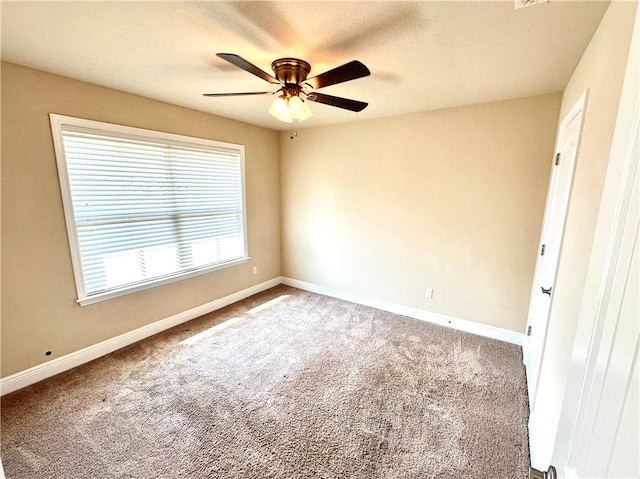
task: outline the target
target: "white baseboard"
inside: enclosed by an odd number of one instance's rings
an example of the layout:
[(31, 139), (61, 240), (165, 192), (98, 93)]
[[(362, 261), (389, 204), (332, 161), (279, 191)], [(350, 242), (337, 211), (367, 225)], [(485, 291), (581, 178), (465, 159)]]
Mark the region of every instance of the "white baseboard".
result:
[(349, 292), (326, 287), (285, 277), (277, 277), (270, 280), (142, 327), (77, 351), (0, 379), (0, 395), (4, 395), (25, 387), (93, 360), (158, 333), (221, 308), (278, 285), (283, 284), (304, 290), (364, 305), (467, 332), (511, 343), (522, 346), (523, 334), (507, 330), (381, 300)]
[(277, 277), (270, 280), (172, 316), (77, 351), (0, 379), (0, 395), (4, 395), (93, 360), (158, 333), (226, 306), (273, 287), (281, 283), (281, 278)]
[(323, 286), (286, 277), (282, 277), (282, 283), (289, 286), (359, 304), (429, 322), (478, 335), (522, 346), (524, 334), (496, 327), (457, 318), (420, 309), (389, 302), (341, 290), (334, 289)]

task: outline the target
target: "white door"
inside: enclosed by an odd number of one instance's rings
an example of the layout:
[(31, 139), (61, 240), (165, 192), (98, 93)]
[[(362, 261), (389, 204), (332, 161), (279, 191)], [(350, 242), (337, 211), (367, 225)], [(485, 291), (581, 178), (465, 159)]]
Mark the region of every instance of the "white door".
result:
[(636, 173), (635, 190), (633, 194), (634, 203), (621, 246), (619, 261), (614, 274), (609, 305), (592, 370), (588, 371), (586, 379), (591, 384), (591, 390), (576, 418), (575, 433), (570, 444), (569, 455), (561, 465), (568, 477), (583, 478), (640, 478), (639, 445), (639, 369), (638, 349), (640, 341), (640, 309), (639, 304), (640, 278), (640, 257), (638, 240), (640, 184)]
[(561, 478), (640, 478), (640, 187), (640, 9), (638, 9), (608, 167), (576, 337), (572, 352), (571, 367), (561, 411), (553, 459)]
[(581, 133), (583, 113), (586, 97), (586, 92), (560, 124), (556, 153), (547, 199), (545, 214), (531, 296), (526, 336), (523, 346), (530, 406), (530, 410), (533, 411), (538, 380), (550, 309), (553, 300), (554, 288), (570, 194), (577, 149)]
[(554, 462), (564, 478), (640, 478), (640, 421), (639, 417), (640, 373), (639, 365), (640, 329), (640, 174), (637, 161), (640, 156), (639, 137), (640, 120), (636, 115), (635, 139), (629, 152), (631, 159), (625, 171), (619, 193), (619, 206), (613, 214), (615, 221), (608, 245), (603, 249), (605, 258), (602, 277), (593, 313), (585, 318), (576, 341), (572, 361), (574, 365), (567, 386), (567, 397), (563, 405)]

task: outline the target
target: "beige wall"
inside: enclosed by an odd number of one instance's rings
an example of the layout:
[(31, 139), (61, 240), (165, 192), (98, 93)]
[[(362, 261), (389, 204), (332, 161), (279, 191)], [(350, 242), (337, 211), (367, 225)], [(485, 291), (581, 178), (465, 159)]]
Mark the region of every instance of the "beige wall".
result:
[[(300, 131), (292, 142), (287, 134), (281, 134), (282, 242), (284, 276), (395, 303), (520, 332), (524, 331), (552, 157), (561, 94), (548, 95)], [(425, 299), (425, 287), (434, 288), (434, 299)]]
[(632, 32), (636, 2), (612, 2), (569, 82), (563, 94), (560, 121), (586, 89), (589, 91), (580, 146), (578, 150), (573, 183), (548, 329), (544, 354), (539, 381), (538, 394), (533, 414), (540, 415), (540, 424), (545, 424), (545, 430), (540, 432), (540, 437), (548, 441), (554, 437), (568, 373), (571, 354), (585, 285), (585, 281), (608, 161)]
[[(129, 94), (9, 64), (2, 63), (2, 76), (2, 377), (8, 375), (238, 291), (280, 275), (279, 172), (279, 144), (276, 132)], [(50, 112), (210, 139), (245, 144), (246, 189), (250, 262), (244, 264), (84, 307), (75, 304), (76, 294), (48, 116)], [(259, 275), (252, 275), (252, 266), (259, 266)], [(45, 358), (46, 350), (54, 353)]]

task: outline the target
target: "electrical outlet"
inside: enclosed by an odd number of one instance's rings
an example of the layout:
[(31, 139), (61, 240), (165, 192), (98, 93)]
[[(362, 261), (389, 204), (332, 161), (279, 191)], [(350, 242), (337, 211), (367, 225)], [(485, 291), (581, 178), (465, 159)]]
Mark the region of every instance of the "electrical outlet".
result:
[(425, 297), (430, 299), (433, 298), (433, 289), (431, 288), (426, 288), (425, 293)]
[(258, 268), (257, 266), (253, 266), (252, 271), (253, 275), (257, 275), (258, 273)]

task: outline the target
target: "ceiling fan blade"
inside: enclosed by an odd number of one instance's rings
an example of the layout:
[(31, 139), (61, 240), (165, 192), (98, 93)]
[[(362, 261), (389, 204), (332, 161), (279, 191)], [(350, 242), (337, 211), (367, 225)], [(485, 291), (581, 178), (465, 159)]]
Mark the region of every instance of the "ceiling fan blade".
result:
[(312, 86), (312, 88), (317, 89), (336, 84), (367, 76), (370, 75), (370, 70), (362, 63), (356, 60), (355, 60), (306, 80), (307, 83)]
[(259, 95), (270, 95), (275, 93), (277, 92), (238, 92), (234, 93), (206, 93), (202, 96), (213, 97), (236, 96)]
[(356, 112), (360, 112), (368, 106), (368, 103), (350, 99), (313, 92), (307, 95), (307, 100)]
[(272, 76), (262, 70), (241, 57), (237, 55), (229, 53), (217, 53), (217, 56), (242, 69), (270, 83), (279, 84), (278, 80)]

